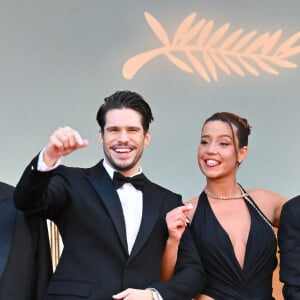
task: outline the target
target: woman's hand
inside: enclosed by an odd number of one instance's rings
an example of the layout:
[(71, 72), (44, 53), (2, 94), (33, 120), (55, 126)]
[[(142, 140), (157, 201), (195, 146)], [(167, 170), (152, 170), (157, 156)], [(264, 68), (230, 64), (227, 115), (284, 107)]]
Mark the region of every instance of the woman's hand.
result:
[(166, 218), (169, 234), (169, 240), (168, 238), (169, 243), (175, 243), (179, 244), (180, 240), (185, 229), (190, 223), (189, 219), (187, 217), (188, 212), (194, 207), (190, 204), (186, 205), (185, 205), (178, 207), (174, 208), (174, 209), (167, 213)]

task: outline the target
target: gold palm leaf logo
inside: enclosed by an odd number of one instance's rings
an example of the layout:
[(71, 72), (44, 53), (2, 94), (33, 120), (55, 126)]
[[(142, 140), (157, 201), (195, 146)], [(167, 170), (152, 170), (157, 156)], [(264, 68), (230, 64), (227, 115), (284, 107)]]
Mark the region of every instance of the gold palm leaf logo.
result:
[(186, 17), (178, 27), (171, 41), (166, 31), (157, 19), (145, 11), (145, 17), (148, 24), (156, 36), (162, 44), (162, 47), (145, 52), (132, 57), (126, 61), (123, 67), (123, 76), (127, 79), (132, 79), (139, 70), (147, 63), (151, 60), (160, 55), (165, 55), (175, 66), (184, 71), (190, 73), (197, 72), (206, 82), (218, 81), (218, 70), (226, 74), (236, 73), (240, 76), (245, 76), (247, 72), (255, 76), (260, 75), (260, 70), (275, 75), (279, 74), (278, 68), (296, 68), (297, 64), (293, 63), (290, 58), (300, 53), (300, 32), (296, 33), (283, 42), (279, 42), (280, 38), (282, 34), (282, 30), (278, 30), (273, 33), (268, 32), (259, 35), (256, 30), (244, 34), (244, 29), (239, 29), (229, 34), (230, 23), (226, 23), (217, 29), (213, 31), (214, 20), (206, 21), (204, 18), (197, 22), (195, 20), (197, 15), (195, 12)]

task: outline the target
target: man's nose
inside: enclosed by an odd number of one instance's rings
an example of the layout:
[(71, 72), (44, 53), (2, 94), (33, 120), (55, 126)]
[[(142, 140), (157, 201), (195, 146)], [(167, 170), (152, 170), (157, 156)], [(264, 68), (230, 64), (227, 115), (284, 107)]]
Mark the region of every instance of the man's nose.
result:
[(118, 137), (119, 141), (123, 142), (128, 141), (128, 134), (126, 130), (121, 130), (119, 133)]

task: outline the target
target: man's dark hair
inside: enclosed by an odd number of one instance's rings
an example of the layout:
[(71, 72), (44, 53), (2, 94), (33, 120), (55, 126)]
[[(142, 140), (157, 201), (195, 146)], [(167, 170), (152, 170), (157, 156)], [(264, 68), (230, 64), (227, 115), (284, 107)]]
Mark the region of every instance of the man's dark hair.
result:
[(144, 132), (148, 131), (150, 124), (154, 120), (151, 109), (147, 102), (143, 98), (142, 96), (135, 92), (126, 90), (124, 91), (118, 91), (104, 99), (104, 103), (100, 107), (97, 113), (97, 117), (96, 118), (102, 133), (106, 123), (106, 115), (109, 110), (116, 109), (121, 109), (126, 108), (131, 109), (141, 114), (142, 120), (142, 124)]

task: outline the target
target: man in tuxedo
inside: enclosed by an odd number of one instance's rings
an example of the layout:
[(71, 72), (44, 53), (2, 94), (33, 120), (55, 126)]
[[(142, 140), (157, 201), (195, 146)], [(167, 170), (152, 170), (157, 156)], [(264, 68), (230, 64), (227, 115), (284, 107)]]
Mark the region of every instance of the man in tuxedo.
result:
[(22, 212), (16, 209), (13, 202), (13, 194), (14, 188), (7, 184), (0, 182), (0, 300), (42, 300), (52, 272), (51, 256), (50, 255), (49, 241), (46, 221), (36, 216), (27, 216)]
[(300, 300), (300, 196), (297, 196), (292, 199), (286, 202), (282, 209), (279, 228), (278, 233), (278, 238), (280, 254), (280, 280), (284, 283), (283, 290), (284, 300)]
[(205, 283), (204, 271), (191, 237), (189, 230), (186, 230), (178, 248), (178, 259), (174, 276), (169, 282), (160, 282), (160, 271), (163, 253), (168, 239), (168, 231), (165, 219), (166, 213), (176, 206), (182, 205), (182, 197), (152, 182), (142, 173), (141, 162), (143, 152), (150, 142), (149, 126), (153, 118), (150, 106), (139, 94), (129, 91), (119, 91), (106, 98), (97, 113), (97, 120), (100, 126), (99, 139), (103, 147), (104, 159), (91, 168), (73, 168), (60, 165), (61, 158), (80, 148), (86, 147), (88, 143), (78, 132), (69, 127), (58, 128), (51, 136), (48, 144), (27, 167), (16, 188), (15, 203), (18, 208), (36, 213), (52, 220), (57, 224), (64, 244), (64, 248), (58, 265), (48, 287), (46, 299), (69, 300), (73, 299), (106, 300), (114, 299), (135, 300), (161, 299), (166, 300), (188, 300), (201, 292)]

